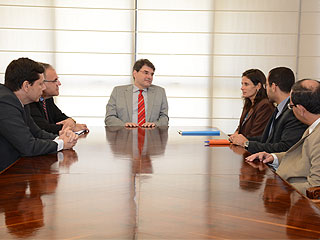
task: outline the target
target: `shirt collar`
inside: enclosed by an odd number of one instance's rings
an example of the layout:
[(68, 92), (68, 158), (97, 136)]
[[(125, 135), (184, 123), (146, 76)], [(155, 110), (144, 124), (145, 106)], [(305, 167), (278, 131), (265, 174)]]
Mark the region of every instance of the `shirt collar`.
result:
[[(137, 86), (133, 84), (133, 91), (134, 93), (139, 91), (140, 90)], [(144, 89), (142, 90), (146, 92), (147, 90), (148, 89)]]
[(18, 99), (24, 109), (24, 105), (25, 106), (19, 98)]
[(289, 100), (290, 96), (289, 96), (281, 102), (277, 107), (279, 113), (281, 113), (286, 105), (288, 100)]
[(312, 132), (319, 123), (320, 122), (320, 118), (318, 118), (314, 123), (313, 121), (312, 125), (310, 125), (309, 130), (309, 134)]

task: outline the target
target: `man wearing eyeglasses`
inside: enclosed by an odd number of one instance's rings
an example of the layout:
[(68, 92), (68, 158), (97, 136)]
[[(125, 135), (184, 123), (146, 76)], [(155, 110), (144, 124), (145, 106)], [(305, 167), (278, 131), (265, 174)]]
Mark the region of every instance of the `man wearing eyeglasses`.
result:
[(305, 195), (308, 188), (313, 187), (320, 186), (320, 106), (320, 83), (315, 80), (301, 80), (293, 85), (291, 95), (291, 101), (289, 105), (292, 109), (295, 116), (302, 122), (309, 126), (300, 140), (287, 151), (278, 153), (271, 154), (264, 152), (260, 152), (247, 157), (246, 161), (253, 161), (257, 159), (265, 163), (271, 164), (273, 166), (278, 166), (277, 173), (285, 180), (292, 184), (300, 192)]
[(168, 126), (168, 106), (166, 94), (164, 88), (152, 84), (155, 67), (148, 59), (140, 59), (133, 65), (133, 72), (134, 84), (115, 87), (113, 90), (106, 108), (105, 125), (110, 126), (143, 127)]
[(30, 112), (28, 104), (35, 101), (39, 101), (40, 96), (45, 88), (43, 75), (44, 69), (39, 63), (27, 58), (20, 58), (11, 62), (8, 66), (5, 73), (5, 84), (0, 84), (0, 151), (1, 155), (0, 160), (0, 172), (10, 165), (21, 156), (34, 156), (57, 152), (63, 149), (68, 149), (73, 147), (77, 143), (78, 136), (68, 129), (61, 132), (59, 136), (47, 132), (40, 129), (34, 122), (30, 116)]
[(45, 63), (41, 63), (45, 70), (44, 75), (45, 79), (44, 82), (46, 89), (44, 90), (39, 102), (35, 102), (30, 104), (31, 115), (36, 124), (42, 129), (48, 132), (58, 134), (60, 130), (62, 130), (68, 127), (72, 130), (76, 132), (77, 131), (84, 130), (88, 131), (87, 125), (83, 124), (77, 124), (75, 120), (69, 117), (62, 112), (56, 105), (54, 101), (53, 97), (59, 95), (59, 87), (61, 83), (55, 70), (51, 65)]
[(288, 104), (290, 100), (290, 92), (295, 80), (294, 74), (292, 70), (286, 67), (278, 67), (270, 70), (266, 83), (266, 88), (269, 101), (278, 104), (272, 116), (269, 120), (265, 129), (261, 136), (246, 138), (241, 134), (230, 137), (230, 141), (234, 144), (245, 147), (250, 153), (256, 153), (262, 151), (269, 152), (281, 152), (286, 151), (300, 139), (307, 126), (298, 120), (293, 113), (288, 107)]

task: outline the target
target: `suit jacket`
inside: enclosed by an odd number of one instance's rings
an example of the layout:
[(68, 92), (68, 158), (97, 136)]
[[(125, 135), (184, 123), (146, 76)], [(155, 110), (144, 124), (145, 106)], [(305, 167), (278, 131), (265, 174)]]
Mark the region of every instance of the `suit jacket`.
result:
[(278, 158), (279, 162), (279, 166), (277, 172), (282, 178), (290, 183), (300, 192), (305, 195), (306, 193), (306, 189), (310, 187), (320, 186), (320, 124), (318, 124), (313, 131), (309, 135), (309, 129), (305, 131), (301, 139), (292, 147), (286, 152), (275, 154)]
[(282, 152), (286, 151), (298, 141), (301, 137), (308, 126), (300, 122), (294, 115), (292, 110), (288, 109), (287, 104), (290, 101), (288, 100), (283, 110), (278, 118), (274, 122), (272, 130), (269, 137), (269, 130), (272, 123), (272, 119), (269, 119), (268, 123), (262, 135), (263, 136), (249, 138), (249, 145), (247, 150), (251, 153), (254, 153), (264, 151), (270, 153)]
[[(252, 108), (248, 111), (242, 111), (242, 116), (241, 114), (239, 125), (237, 129), (238, 133), (243, 135), (248, 138), (248, 137), (261, 136), (275, 108), (273, 104), (269, 102), (268, 98), (265, 98), (260, 101), (256, 104), (254, 104)], [(246, 119), (245, 118), (248, 113), (248, 115)]]
[[(106, 107), (105, 126), (124, 126), (126, 122), (132, 122), (133, 100), (133, 84), (129, 84), (131, 85), (118, 86), (114, 88), (111, 95), (108, 103)], [(155, 85), (151, 85), (148, 89), (147, 93), (148, 99), (147, 113), (146, 118), (146, 122), (154, 122), (158, 126), (168, 126), (168, 105), (165, 90), (161, 87)]]
[(60, 125), (56, 124), (56, 123), (64, 120), (68, 118), (70, 118), (62, 112), (55, 104), (53, 98), (48, 98), (50, 99), (46, 99), (46, 105), (48, 116), (49, 119), (47, 121), (44, 110), (40, 102), (34, 102), (29, 104), (30, 108), (31, 115), (35, 123), (42, 129), (48, 132), (58, 134), (61, 129), (62, 129), (63, 125), (59, 124)]
[(29, 106), (23, 107), (21, 102), (11, 90), (2, 84), (0, 84), (0, 155), (0, 164), (2, 167), (9, 166), (21, 156), (34, 156), (57, 152), (57, 143), (51, 140), (57, 136), (55, 135), (41, 130), (34, 122), (30, 116)]

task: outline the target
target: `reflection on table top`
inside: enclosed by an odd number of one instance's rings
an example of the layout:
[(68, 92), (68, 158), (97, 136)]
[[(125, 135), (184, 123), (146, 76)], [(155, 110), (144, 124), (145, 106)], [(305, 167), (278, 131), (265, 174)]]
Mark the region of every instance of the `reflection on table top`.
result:
[(320, 238), (320, 210), (311, 202), (296, 191), (261, 163), (248, 164), (242, 159), (246, 155), (241, 148), (219, 147), (205, 147), (204, 142), (209, 137), (197, 136), (180, 136), (177, 132), (178, 128), (158, 128), (141, 131), (135, 129), (95, 127), (79, 141), (75, 148), (55, 154), (30, 158), (22, 158), (0, 176), (0, 239), (104, 239), (108, 238), (125, 239), (240, 239), (274, 238), (278, 239), (303, 238)]

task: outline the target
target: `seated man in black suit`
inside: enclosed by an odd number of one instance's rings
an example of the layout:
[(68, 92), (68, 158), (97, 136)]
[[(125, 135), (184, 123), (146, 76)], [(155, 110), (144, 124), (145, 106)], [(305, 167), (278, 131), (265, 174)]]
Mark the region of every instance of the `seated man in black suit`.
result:
[(54, 68), (50, 65), (45, 63), (41, 63), (45, 69), (44, 76), (45, 78), (44, 83), (46, 88), (43, 92), (42, 96), (38, 102), (34, 102), (30, 104), (30, 112), (33, 119), (38, 126), (45, 131), (53, 133), (58, 134), (61, 129), (65, 129), (66, 127), (70, 127), (72, 131), (89, 130), (85, 124), (77, 124), (74, 119), (66, 115), (55, 105), (53, 97), (59, 95), (59, 87), (61, 84), (59, 80), (56, 72)]
[(285, 152), (299, 140), (308, 126), (302, 123), (296, 118), (291, 109), (288, 109), (287, 105), (290, 101), (290, 92), (295, 80), (294, 74), (291, 69), (284, 67), (278, 67), (270, 70), (266, 83), (266, 88), (269, 101), (278, 104), (262, 135), (257, 137), (246, 138), (241, 134), (237, 134), (230, 137), (230, 141), (234, 144), (245, 147), (250, 153), (255, 153), (263, 151), (270, 153), (275, 152)]
[[(44, 69), (42, 65), (28, 58), (21, 58), (11, 62), (8, 66), (5, 73), (5, 84), (0, 84), (0, 142), (1, 164), (7, 160), (13, 162), (21, 156), (34, 156), (57, 152), (63, 149), (68, 149), (73, 147), (77, 143), (78, 136), (68, 128), (61, 132), (59, 136), (47, 132), (40, 129), (31, 118), (28, 104), (35, 101), (39, 101), (40, 96), (45, 88), (43, 75)], [(11, 164), (5, 164), (8, 166)]]

